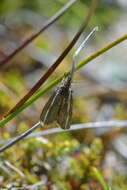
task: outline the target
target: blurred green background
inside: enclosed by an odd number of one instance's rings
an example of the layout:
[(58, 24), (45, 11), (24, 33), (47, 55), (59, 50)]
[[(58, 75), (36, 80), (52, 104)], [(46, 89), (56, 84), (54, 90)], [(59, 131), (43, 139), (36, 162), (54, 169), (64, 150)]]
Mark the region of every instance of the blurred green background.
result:
[[(107, 185), (108, 185), (114, 190), (127, 190), (127, 168), (126, 164), (127, 154), (126, 150), (127, 138), (127, 129), (116, 129), (115, 128), (111, 130), (105, 128), (93, 130), (94, 129), (59, 134), (55, 134), (44, 137), (46, 138), (41, 137), (23, 140), (8, 150), (0, 156), (0, 162), (7, 170), (0, 168), (0, 185), (1, 189), (4, 187), (13, 189), (14, 187), (28, 189), (32, 189), (32, 187), (26, 187), (39, 182), (43, 182), (36, 188), (44, 190), (94, 190), (103, 189), (103, 187), (93, 174), (92, 169), (94, 167), (98, 168)], [(75, 74), (75, 81), (73, 85), (74, 103), (72, 124), (100, 121), (116, 120), (118, 119), (123, 120), (127, 120), (127, 114), (126, 110), (127, 106), (127, 45), (125, 41), (94, 60)], [(11, 61), (0, 67), (0, 119), (14, 105), (18, 102), (18, 101), (39, 79), (53, 63), (71, 40), (78, 29), (89, 9), (91, 0), (78, 0), (64, 15), (21, 52), (14, 57)], [(68, 2), (67, 0), (0, 0), (0, 60), (2, 60), (13, 51), (27, 38), (41, 28), (46, 21)], [(70, 69), (71, 67), (73, 53), (82, 41), (95, 26), (100, 27), (94, 38), (90, 40), (83, 51), (78, 57), (77, 62), (78, 63), (106, 44), (127, 33), (127, 0), (100, 0), (95, 13), (89, 25), (76, 45), (57, 69), (46, 82), (46, 84)], [(7, 124), (0, 131), (0, 136), (1, 140), (16, 136), (29, 128), (38, 121), (43, 107), (52, 93), (52, 89)], [(12, 170), (5, 164), (6, 160), (23, 172), (24, 176), (20, 176), (16, 171)], [(37, 131), (44, 130), (42, 128)]]

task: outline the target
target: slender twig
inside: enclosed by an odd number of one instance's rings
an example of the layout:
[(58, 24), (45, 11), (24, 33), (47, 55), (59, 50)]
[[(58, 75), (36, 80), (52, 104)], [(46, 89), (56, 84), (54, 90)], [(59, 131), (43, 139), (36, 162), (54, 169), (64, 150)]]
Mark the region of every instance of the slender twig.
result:
[(13, 170), (17, 173), (22, 177), (26, 177), (25, 176), (22, 171), (21, 171), (9, 162), (7, 160), (3, 160), (4, 164), (8, 167)]
[(46, 185), (47, 181), (47, 180), (46, 176), (45, 179), (43, 176), (43, 180), (36, 183), (32, 185), (30, 185), (24, 186), (24, 188), (29, 190), (29, 189), (33, 190), (38, 189), (39, 186), (43, 187), (42, 186), (42, 185)]
[(5, 166), (4, 167), (3, 160), (4, 159), (0, 159), (0, 170), (3, 170), (6, 174), (7, 175), (10, 177), (14, 176), (13, 175), (11, 171)]
[(1, 66), (8, 62), (9, 61), (18, 53), (29, 44), (44, 31), (56, 21), (71, 7), (74, 3), (76, 3), (77, 0), (71, 0), (63, 7), (53, 16), (43, 25), (41, 29), (27, 39), (17, 48), (9, 55), (3, 60), (0, 62), (0, 66)]
[(13, 175), (11, 171), (6, 168), (8, 167), (4, 167), (6, 166), (0, 164), (0, 170), (2, 170), (10, 177), (14, 176)]
[[(63, 76), (62, 76), (58, 78), (52, 82), (47, 85), (46, 87), (39, 91), (35, 94), (26, 102), (21, 106), (14, 112), (10, 114), (6, 117), (1, 120), (0, 123), (0, 127), (2, 127), (9, 121), (30, 105), (40, 97), (45, 94), (48, 90), (52, 89), (55, 85), (59, 83), (65, 75)], [(126, 34), (121, 37), (110, 43), (99, 50), (91, 55), (79, 64), (77, 64), (76, 69), (77, 70), (78, 70), (82, 67), (88, 63), (92, 60), (99, 56), (113, 47), (127, 39), (127, 34)], [(68, 72), (67, 71), (66, 76), (69, 76), (70, 72)]]
[(32, 88), (23, 98), (21, 98), (19, 102), (10, 110), (9, 110), (7, 114), (4, 115), (6, 116), (13, 112), (22, 105), (39, 89), (46, 80), (53, 72), (58, 66), (65, 57), (69, 52), (75, 44), (87, 26), (95, 10), (97, 2), (97, 0), (92, 0), (91, 6), (88, 13), (83, 22), (79, 30), (76, 34), (73, 39), (67, 47), (58, 58), (55, 62), (47, 71), (40, 79)]
[(11, 140), (12, 141), (6, 144), (4, 144), (6, 145), (0, 148), (0, 152), (2, 152), (13, 145), (27, 136), (40, 126), (41, 126), (41, 123), (39, 122), (36, 124), (31, 128), (25, 132), (20, 135), (21, 136), (15, 137), (15, 138)]
[(13, 188), (16, 190), (25, 190), (23, 189), (28, 190), (34, 190), (38, 189), (39, 186), (43, 187), (42, 186), (47, 184), (47, 177), (43, 176), (43, 180), (37, 182), (37, 183), (30, 185), (23, 185), (23, 187)]
[(41, 126), (42, 126), (41, 122), (36, 123), (33, 127), (20, 135), (4, 142), (6, 144), (4, 145), (0, 148), (0, 152), (2, 152), (9, 148), (15, 144), (19, 141), (25, 138), (33, 138), (35, 137), (48, 135), (57, 133), (68, 132), (78, 130), (92, 128), (107, 128), (116, 127), (114, 128), (119, 127), (127, 127), (127, 120), (117, 120), (115, 121), (106, 121), (94, 122), (79, 124), (72, 125), (70, 129), (68, 129), (64, 130), (60, 128), (56, 128), (45, 130), (44, 131), (32, 134), (31, 133), (36, 129)]

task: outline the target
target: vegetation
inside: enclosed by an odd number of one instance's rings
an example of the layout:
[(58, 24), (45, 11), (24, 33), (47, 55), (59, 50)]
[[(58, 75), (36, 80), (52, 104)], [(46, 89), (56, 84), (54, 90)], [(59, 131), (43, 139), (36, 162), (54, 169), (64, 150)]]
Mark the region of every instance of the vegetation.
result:
[[(126, 94), (127, 91), (126, 84), (127, 79), (126, 74), (126, 57), (125, 49), (127, 34), (123, 31), (122, 35), (116, 31), (116, 35), (112, 32), (123, 22), (126, 11), (117, 1), (99, 1), (95, 12), (90, 11), (91, 1), (87, 0), (75, 0), (72, 4), (59, 19), (58, 21), (47, 27), (33, 39), (28, 42), (32, 35), (44, 27), (47, 20), (57, 13), (68, 1), (64, 0), (46, 1), (39, 0), (35, 1), (21, 0), (23, 1), (9, 0), (5, 0), (1, 2), (0, 11), (0, 78), (0, 139), (1, 148), (17, 136), (32, 128), (40, 119), (41, 112), (45, 104), (52, 93), (52, 89), (62, 80), (63, 76), (69, 76), (72, 62), (72, 57), (78, 44), (73, 49), (74, 43), (68, 51), (73, 50), (66, 57), (52, 73), (47, 71), (68, 45), (71, 41), (78, 30), (83, 21), (87, 27), (78, 42), (80, 44), (85, 37), (94, 26), (99, 26), (99, 31), (88, 44), (76, 60), (77, 63), (76, 68), (74, 89), (73, 111), (71, 130), (76, 126), (76, 131), (57, 131), (55, 123), (48, 126), (40, 126), (36, 127), (36, 131), (32, 133), (33, 137), (27, 137), (14, 144), (13, 146), (1, 152), (0, 159), (0, 189), (12, 189), (69, 190), (127, 190), (126, 143), (127, 135), (126, 128), (127, 122), (126, 105), (127, 101)], [(30, 90), (46, 72), (46, 76), (40, 86), (37, 87), (33, 94), (29, 93), (29, 97), (17, 107), (15, 106)], [(79, 126), (85, 123), (83, 130), (78, 130)], [(27, 41), (25, 48), (20, 48), (25, 41)], [(115, 121), (112, 128), (110, 121)], [(91, 15), (85, 16), (90, 12)], [(84, 22), (84, 15), (86, 20)], [(105, 127), (103, 122), (105, 120)], [(92, 17), (89, 22), (90, 16)], [(43, 88), (43, 82), (45, 83)], [(47, 132), (47, 135), (43, 135)]]

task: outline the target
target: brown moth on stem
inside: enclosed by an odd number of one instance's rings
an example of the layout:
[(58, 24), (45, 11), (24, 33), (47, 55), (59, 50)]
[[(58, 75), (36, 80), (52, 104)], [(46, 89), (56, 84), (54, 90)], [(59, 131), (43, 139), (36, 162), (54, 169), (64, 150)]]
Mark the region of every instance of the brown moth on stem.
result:
[(63, 129), (69, 129), (70, 127), (71, 120), (72, 116), (73, 102), (72, 91), (71, 86), (74, 75), (75, 69), (76, 57), (84, 47), (89, 38), (98, 30), (98, 27), (95, 27), (85, 39), (81, 44), (74, 54), (73, 57), (72, 69), (71, 73), (69, 77), (63, 79), (60, 85), (49, 99), (47, 103), (45, 105), (42, 111), (40, 118), (44, 125), (48, 125), (54, 122)]

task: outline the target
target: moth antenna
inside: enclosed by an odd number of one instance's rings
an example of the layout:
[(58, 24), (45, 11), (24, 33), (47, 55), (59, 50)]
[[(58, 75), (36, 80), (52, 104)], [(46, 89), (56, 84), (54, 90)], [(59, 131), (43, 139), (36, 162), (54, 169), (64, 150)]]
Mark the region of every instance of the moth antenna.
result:
[(75, 68), (76, 62), (76, 58), (84, 47), (85, 47), (87, 41), (91, 39), (95, 33), (97, 30), (98, 32), (98, 26), (96, 26), (88, 35), (80, 45), (77, 49), (73, 55), (73, 58), (72, 69), (70, 77), (72, 82), (73, 79), (75, 70), (77, 70)]

